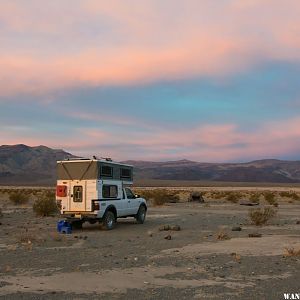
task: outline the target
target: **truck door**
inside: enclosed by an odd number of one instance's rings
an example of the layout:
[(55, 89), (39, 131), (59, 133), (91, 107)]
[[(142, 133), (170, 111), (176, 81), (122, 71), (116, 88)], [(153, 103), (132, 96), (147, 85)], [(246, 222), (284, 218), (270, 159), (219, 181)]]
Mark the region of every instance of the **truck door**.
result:
[(86, 191), (85, 182), (84, 182), (80, 181), (82, 182), (73, 183), (71, 184), (70, 199), (70, 211), (85, 211), (86, 209)]
[(122, 199), (123, 197), (122, 188), (121, 183), (116, 183), (116, 181), (112, 181), (104, 180), (103, 183), (101, 187), (102, 191), (101, 204), (101, 209), (99, 210), (105, 210), (109, 205), (113, 205), (116, 208), (118, 217), (127, 215), (127, 206), (126, 199)]
[(140, 204), (138, 198), (137, 200), (134, 194), (128, 187), (124, 188), (126, 199), (127, 197), (127, 203), (128, 215), (133, 215), (137, 213), (138, 209)]

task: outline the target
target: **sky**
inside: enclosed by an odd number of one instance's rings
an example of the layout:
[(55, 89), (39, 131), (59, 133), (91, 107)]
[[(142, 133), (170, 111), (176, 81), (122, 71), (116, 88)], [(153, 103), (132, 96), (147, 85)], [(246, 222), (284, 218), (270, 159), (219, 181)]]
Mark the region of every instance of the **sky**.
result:
[(44, 145), (54, 148), (60, 148), (77, 155), (86, 156), (111, 157), (116, 160), (150, 160), (159, 161), (185, 159), (206, 162), (241, 162), (266, 158), (300, 160), (300, 0), (128, 0), (54, 0), (50, 1), (30, 0), (0, 0), (0, 144), (26, 144), (31, 146)]

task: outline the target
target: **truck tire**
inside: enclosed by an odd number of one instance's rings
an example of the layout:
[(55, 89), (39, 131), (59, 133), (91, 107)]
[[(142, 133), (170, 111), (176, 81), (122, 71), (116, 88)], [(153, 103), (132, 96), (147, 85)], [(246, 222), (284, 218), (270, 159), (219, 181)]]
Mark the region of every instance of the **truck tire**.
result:
[(146, 216), (146, 207), (143, 205), (142, 204), (139, 208), (139, 209), (135, 217), (138, 224), (143, 224), (145, 220)]
[(115, 227), (116, 221), (116, 219), (114, 213), (111, 211), (107, 211), (104, 216), (103, 219), (102, 225), (105, 230), (111, 230)]

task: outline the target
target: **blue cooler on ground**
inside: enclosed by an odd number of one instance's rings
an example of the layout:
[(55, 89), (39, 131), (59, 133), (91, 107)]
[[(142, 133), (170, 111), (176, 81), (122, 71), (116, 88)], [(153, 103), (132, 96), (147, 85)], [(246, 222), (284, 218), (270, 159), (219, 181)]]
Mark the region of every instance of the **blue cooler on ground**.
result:
[(72, 225), (68, 222), (64, 220), (62, 220), (57, 223), (57, 230), (59, 233), (70, 234), (72, 233)]

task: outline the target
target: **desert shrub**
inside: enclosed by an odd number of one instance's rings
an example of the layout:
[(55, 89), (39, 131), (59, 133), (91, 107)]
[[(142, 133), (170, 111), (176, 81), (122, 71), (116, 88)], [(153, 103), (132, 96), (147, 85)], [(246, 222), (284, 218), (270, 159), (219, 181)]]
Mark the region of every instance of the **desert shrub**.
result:
[(252, 192), (249, 198), (250, 202), (255, 203), (259, 203), (260, 201), (260, 193), (254, 192), (253, 194)]
[(32, 194), (32, 190), (30, 189), (23, 189), (21, 190), (23, 194), (30, 195)]
[(265, 208), (251, 209), (249, 212), (249, 217), (253, 225), (260, 226), (266, 224), (269, 220), (275, 216), (277, 212), (271, 207), (263, 207)]
[(229, 235), (223, 230), (220, 230), (217, 234), (216, 236), (217, 240), (226, 240), (230, 239)]
[(175, 191), (168, 190), (164, 189), (153, 189), (151, 190), (139, 190), (139, 194), (143, 197), (148, 200), (152, 200), (153, 204), (156, 205), (162, 205), (166, 203), (170, 203), (179, 202), (179, 196), (177, 192)]
[(228, 201), (233, 203), (237, 203), (240, 197), (240, 194), (239, 193), (229, 192), (228, 194), (227, 192), (226, 199), (225, 197), (226, 201)]
[(39, 216), (48, 216), (56, 214), (58, 211), (55, 199), (55, 193), (51, 191), (46, 191), (48, 192), (45, 192), (34, 202), (33, 207), (33, 211)]
[(295, 192), (291, 192), (290, 194), (290, 198), (292, 198), (294, 200), (300, 200), (300, 196)]
[(300, 200), (300, 196), (294, 191), (283, 191), (278, 194), (282, 197), (290, 198), (294, 200)]
[(34, 189), (33, 191), (32, 189), (32, 194), (35, 196), (39, 194), (40, 192), (40, 190)]
[(271, 192), (268, 191), (263, 193), (265, 199), (270, 205), (274, 205), (276, 203), (275, 194)]
[(290, 197), (290, 192), (286, 191), (281, 191), (283, 192), (279, 192), (280, 197)]
[(212, 191), (211, 193), (211, 197), (218, 200), (221, 199), (225, 198), (226, 196), (226, 192), (222, 191)]
[(11, 200), (14, 204), (18, 205), (19, 204), (24, 204), (28, 202), (29, 200), (29, 195), (24, 193), (21, 191), (16, 191), (12, 193), (9, 196), (10, 202)]

